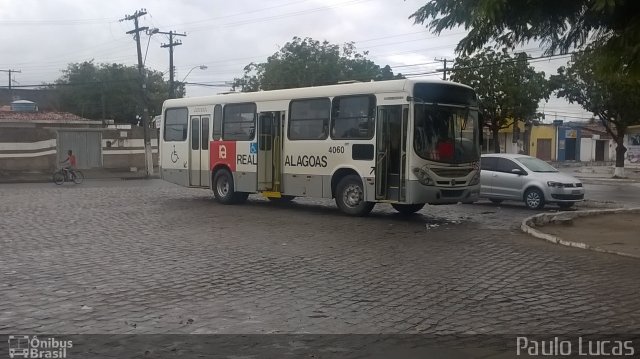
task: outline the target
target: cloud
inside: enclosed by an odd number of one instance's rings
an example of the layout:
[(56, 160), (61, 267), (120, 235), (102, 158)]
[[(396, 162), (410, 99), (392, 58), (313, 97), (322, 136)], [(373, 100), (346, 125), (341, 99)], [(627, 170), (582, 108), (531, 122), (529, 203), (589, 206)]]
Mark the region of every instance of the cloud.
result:
[[(466, 32), (459, 30), (446, 31), (439, 36), (432, 35), (423, 25), (415, 25), (408, 17), (424, 4), (426, 0), (278, 0), (269, 2), (254, 0), (219, 1), (199, 0), (141, 0), (134, 2), (122, 0), (99, 1), (95, 0), (0, 0), (0, 41), (3, 45), (0, 69), (21, 70), (14, 78), (20, 85), (35, 85), (55, 81), (69, 63), (81, 62), (137, 64), (136, 46), (132, 36), (125, 33), (134, 27), (133, 21), (119, 21), (144, 7), (148, 13), (139, 19), (140, 25), (159, 29), (163, 32), (175, 31), (187, 35), (174, 37), (182, 43), (174, 48), (175, 79), (182, 80), (189, 72), (188, 82), (222, 84), (242, 75), (243, 67), (252, 62), (262, 62), (295, 36), (312, 38), (337, 44), (354, 41), (358, 52), (368, 52), (367, 57), (381, 66), (390, 65), (396, 73), (425, 73), (440, 68), (442, 64), (428, 64), (436, 58), (455, 58), (454, 48)], [(169, 50), (161, 46), (169, 43), (169, 36), (157, 34), (150, 37), (143, 35), (140, 39), (146, 67), (165, 73), (168, 80), (169, 66)], [(187, 86), (188, 96), (211, 94), (228, 90), (228, 87)], [(555, 71), (552, 64), (540, 64), (549, 73)], [(191, 69), (206, 64), (207, 70), (195, 69), (189, 73)]]

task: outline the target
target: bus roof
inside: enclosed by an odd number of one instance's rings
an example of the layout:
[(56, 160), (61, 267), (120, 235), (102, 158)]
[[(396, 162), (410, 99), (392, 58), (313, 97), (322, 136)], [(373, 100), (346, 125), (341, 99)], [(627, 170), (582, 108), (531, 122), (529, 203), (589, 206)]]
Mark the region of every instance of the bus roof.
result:
[(366, 93), (391, 93), (405, 91), (411, 89), (412, 85), (418, 83), (439, 83), (444, 85), (459, 86), (471, 89), (469, 86), (453, 82), (440, 80), (428, 79), (401, 79), (381, 81), (351, 83), (311, 87), (295, 88), (253, 92), (247, 92), (229, 93), (205, 96), (165, 100), (164, 107), (189, 106), (194, 106), (206, 104), (218, 104), (285, 100), (293, 98), (303, 98), (326, 97), (338, 95), (363, 94)]

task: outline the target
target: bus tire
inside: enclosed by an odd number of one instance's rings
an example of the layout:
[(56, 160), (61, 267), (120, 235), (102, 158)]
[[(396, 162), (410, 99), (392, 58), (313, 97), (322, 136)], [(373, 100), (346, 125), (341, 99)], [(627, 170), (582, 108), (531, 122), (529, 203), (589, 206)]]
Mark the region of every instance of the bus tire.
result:
[(394, 203), (393, 202), (392, 207), (402, 215), (407, 216), (411, 215), (421, 210), (425, 205), (426, 204), (402, 204)]
[(250, 193), (244, 192), (235, 192), (233, 195), (233, 203), (238, 204), (244, 203), (248, 198)]
[(355, 175), (348, 175), (341, 179), (337, 185), (335, 199), (337, 205), (343, 213), (353, 216), (365, 216), (369, 214), (375, 205), (375, 202), (368, 202), (364, 200), (364, 191), (362, 182), (359, 176)]
[(228, 170), (224, 169), (220, 169), (215, 173), (213, 181), (213, 189), (214, 195), (217, 201), (222, 204), (232, 204), (237, 203), (238, 197), (234, 190), (233, 176)]

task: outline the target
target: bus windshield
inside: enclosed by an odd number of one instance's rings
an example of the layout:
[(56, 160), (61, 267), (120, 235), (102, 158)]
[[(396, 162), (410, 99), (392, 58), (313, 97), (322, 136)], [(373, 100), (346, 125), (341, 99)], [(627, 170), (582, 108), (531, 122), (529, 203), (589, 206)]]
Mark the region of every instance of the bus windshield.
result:
[(479, 160), (478, 115), (476, 110), (455, 106), (424, 104), (417, 103), (414, 108), (414, 149), (419, 156), (428, 160), (447, 163), (467, 163)]

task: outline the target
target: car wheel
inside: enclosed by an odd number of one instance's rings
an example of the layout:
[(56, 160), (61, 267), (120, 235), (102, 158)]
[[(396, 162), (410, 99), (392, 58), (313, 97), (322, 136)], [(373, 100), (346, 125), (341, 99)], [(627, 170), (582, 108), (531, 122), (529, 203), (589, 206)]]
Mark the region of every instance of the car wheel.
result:
[(543, 208), (545, 205), (544, 194), (539, 189), (535, 188), (530, 188), (532, 189), (527, 190), (525, 194), (524, 199), (526, 206), (530, 209), (538, 210)]
[(504, 201), (501, 199), (492, 198), (488, 199), (493, 203), (496, 204), (500, 204)]
[(400, 204), (395, 203), (391, 204), (393, 208), (401, 214), (407, 216), (415, 213), (421, 210), (425, 205), (426, 204)]
[(359, 176), (353, 175), (349, 175), (341, 179), (336, 188), (335, 200), (338, 207), (346, 214), (354, 216), (365, 216), (369, 214), (375, 205), (375, 202), (368, 202), (364, 200), (364, 193), (362, 181)]

